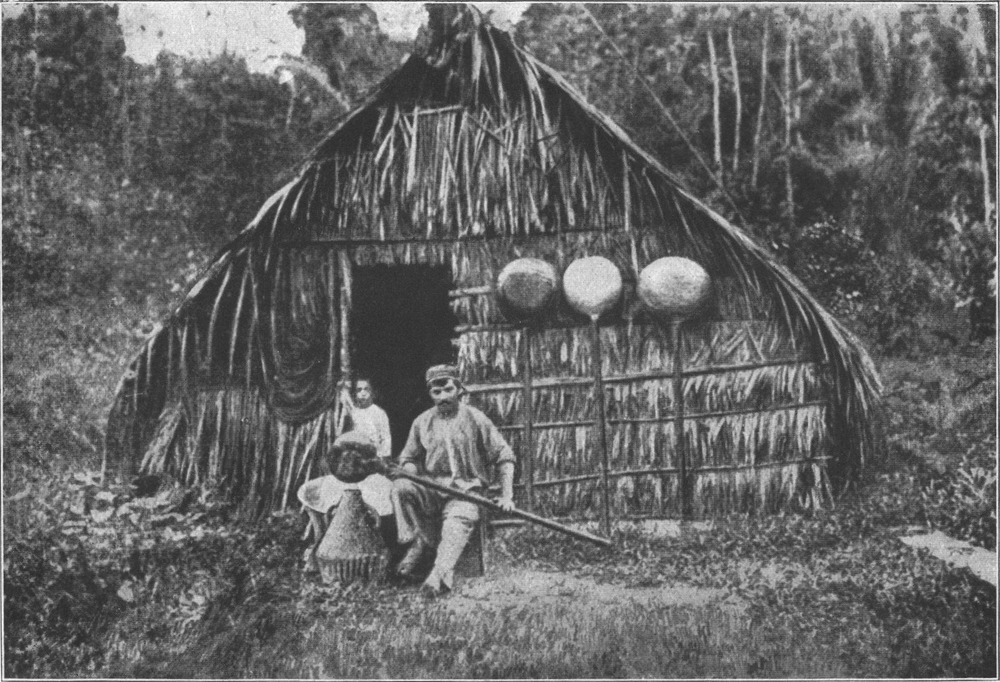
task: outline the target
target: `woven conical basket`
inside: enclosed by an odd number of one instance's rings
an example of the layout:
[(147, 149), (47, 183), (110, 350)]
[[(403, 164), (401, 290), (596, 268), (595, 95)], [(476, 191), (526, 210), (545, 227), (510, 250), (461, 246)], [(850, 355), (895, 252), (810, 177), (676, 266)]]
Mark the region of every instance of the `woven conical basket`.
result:
[(384, 578), (387, 561), (387, 549), (362, 499), (360, 489), (346, 489), (329, 527), (316, 551), (315, 558), (323, 581), (327, 583), (339, 582), (345, 584), (355, 581), (380, 580)]

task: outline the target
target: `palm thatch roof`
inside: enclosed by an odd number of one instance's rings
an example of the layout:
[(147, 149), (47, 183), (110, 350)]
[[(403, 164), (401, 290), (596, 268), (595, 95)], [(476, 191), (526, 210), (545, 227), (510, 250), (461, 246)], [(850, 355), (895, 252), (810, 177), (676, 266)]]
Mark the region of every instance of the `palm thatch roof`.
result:
[[(351, 362), (345, 355), (345, 306), (349, 306), (351, 263), (431, 261), (450, 264), (459, 286), (491, 284), (469, 273), (495, 275), (497, 253), (513, 258), (544, 242), (560, 263), (577, 255), (607, 254), (634, 280), (642, 266), (663, 255), (683, 255), (700, 263), (720, 286), (726, 310), (734, 317), (767, 319), (788, 338), (803, 345), (828, 372), (823, 375), (830, 407), (827, 427), (835, 443), (837, 473), (844, 478), (863, 467), (875, 444), (874, 413), (880, 386), (874, 367), (859, 341), (811, 296), (802, 283), (753, 240), (691, 194), (662, 163), (638, 147), (618, 125), (586, 102), (561, 76), (515, 45), (512, 39), (473, 10), (462, 14), (426, 55), (412, 55), (360, 106), (345, 117), (306, 159), (297, 177), (269, 198), (246, 229), (222, 250), (168, 321), (148, 340), (123, 379), (108, 427), (108, 457), (148, 469), (161, 466), (171, 443), (187, 438), (189, 449), (207, 448), (202, 465), (189, 460), (183, 473), (191, 480), (222, 476), (234, 494), (268, 498), (270, 506), (283, 506), (290, 490), (310, 472), (311, 455), (284, 457), (287, 450), (315, 451), (338, 427), (328, 409), (336, 403), (336, 385)], [(215, 407), (192, 408), (186, 397), (214, 390)], [(231, 448), (220, 454), (202, 441), (237, 439), (246, 456)], [(486, 292), (479, 315), (483, 320), (502, 321)], [(238, 428), (240, 422), (257, 424), (254, 434)]]

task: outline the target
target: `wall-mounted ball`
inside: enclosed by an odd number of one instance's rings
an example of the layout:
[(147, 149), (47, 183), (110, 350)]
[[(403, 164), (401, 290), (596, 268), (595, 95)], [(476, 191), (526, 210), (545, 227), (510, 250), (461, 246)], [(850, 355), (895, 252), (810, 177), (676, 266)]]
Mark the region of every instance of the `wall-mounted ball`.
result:
[(698, 263), (684, 257), (663, 257), (645, 267), (640, 274), (637, 289), (638, 295), (644, 306), (658, 316), (687, 317), (696, 313), (706, 305), (711, 294), (711, 280), (707, 273)]
[(622, 279), (618, 268), (608, 259), (598, 256), (582, 258), (571, 263), (563, 275), (563, 288), (567, 301), (574, 310), (595, 319), (615, 306), (622, 294)]
[(496, 295), (501, 310), (508, 319), (519, 320), (535, 317), (542, 313), (551, 305), (558, 295), (559, 279), (558, 274), (554, 266), (547, 262), (536, 258), (520, 258), (507, 264), (498, 275), (496, 286)]

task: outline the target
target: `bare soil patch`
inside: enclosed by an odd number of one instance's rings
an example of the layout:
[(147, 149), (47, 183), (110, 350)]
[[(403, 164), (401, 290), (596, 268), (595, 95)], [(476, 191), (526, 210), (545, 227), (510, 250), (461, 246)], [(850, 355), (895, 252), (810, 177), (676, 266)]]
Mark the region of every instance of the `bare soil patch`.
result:
[(699, 607), (714, 604), (729, 609), (742, 610), (743, 603), (725, 590), (701, 588), (682, 584), (675, 584), (652, 587), (630, 587), (625, 585), (597, 582), (592, 579), (563, 573), (524, 569), (513, 567), (499, 567), (490, 571), (483, 577), (462, 579), (456, 586), (455, 592), (445, 600), (446, 607), (457, 612), (488, 609), (517, 608), (548, 610), (557, 605), (583, 609), (591, 608), (603, 610), (633, 606), (649, 608), (679, 606)]

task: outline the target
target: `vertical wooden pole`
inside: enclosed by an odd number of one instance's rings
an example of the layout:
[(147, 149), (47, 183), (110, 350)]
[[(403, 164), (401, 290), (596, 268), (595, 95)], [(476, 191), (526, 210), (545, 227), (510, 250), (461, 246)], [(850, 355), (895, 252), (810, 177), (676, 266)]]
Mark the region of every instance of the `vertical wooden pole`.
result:
[(714, 144), (714, 155), (715, 169), (721, 178), (724, 169), (721, 148), (721, 126), (720, 103), (721, 90), (717, 58), (712, 30), (710, 29), (706, 32), (709, 51), (709, 61), (712, 86)]
[[(346, 252), (342, 251), (338, 253), (341, 277), (340, 306), (340, 373), (342, 381), (349, 382), (351, 378), (350, 330), (350, 318), (352, 306), (352, 283), (350, 258)], [(347, 407), (342, 404), (341, 396), (338, 395), (335, 421), (334, 426), (334, 437), (340, 435), (344, 428), (347, 415)]]
[(758, 111), (753, 142), (751, 181), (751, 186), (757, 187), (760, 156), (760, 144), (766, 107), (768, 48), (770, 26), (767, 15), (764, 19), (764, 31), (762, 40), (761, 55), (760, 90)]
[(341, 276), (340, 307), (340, 368), (342, 376), (348, 378), (351, 370), (350, 347), (350, 317), (352, 305), (352, 288), (351, 263), (348, 254), (342, 251), (338, 254)]
[(601, 453), (601, 478), (603, 502), (602, 517), (602, 531), (606, 536), (611, 533), (610, 510), (609, 455), (607, 445), (607, 432), (606, 415), (602, 371), (602, 357), (600, 335), (596, 316), (592, 316), (591, 321), (592, 345), (592, 361), (594, 377), (595, 406), (597, 410), (598, 436), (599, 441), (598, 445)]
[(533, 377), (531, 347), (532, 333), (531, 328), (526, 326), (523, 330), (522, 339), (524, 345), (523, 364), (522, 410), (524, 463), (523, 474), (526, 496), (526, 507), (529, 512), (534, 510), (534, 449), (533, 426)]
[(687, 455), (684, 445), (684, 419), (681, 334), (682, 319), (674, 317), (671, 324), (673, 351), (673, 375), (672, 379), (674, 404), (674, 440), (675, 456), (678, 463), (682, 518), (686, 520), (691, 517), (691, 504), (688, 481)]

